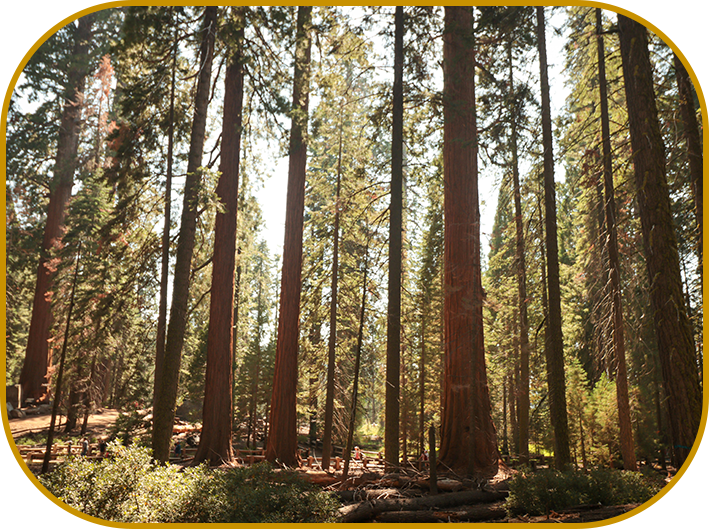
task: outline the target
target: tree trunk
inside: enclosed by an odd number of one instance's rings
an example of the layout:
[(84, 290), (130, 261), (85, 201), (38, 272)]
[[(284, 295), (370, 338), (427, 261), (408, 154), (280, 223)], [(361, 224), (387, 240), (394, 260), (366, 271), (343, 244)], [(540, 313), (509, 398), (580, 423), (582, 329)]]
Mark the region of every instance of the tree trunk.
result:
[(237, 216), (239, 188), (239, 172), (241, 141), (244, 74), (242, 60), (245, 9), (239, 6), (232, 22), (236, 27), (236, 43), (226, 71), (220, 170), (221, 174), (216, 190), (220, 202), (225, 205), (225, 210), (216, 214), (215, 225), (209, 326), (207, 340), (207, 357), (203, 411), (203, 425), (199, 446), (193, 462), (209, 461), (212, 466), (233, 460), (232, 435), (232, 399), (233, 371), (232, 366), (234, 286), (236, 262)]
[(333, 256), (331, 272), (331, 288), (328, 353), (328, 358), (325, 411), (322, 456), (322, 467), (326, 472), (330, 466), (334, 405), (337, 328), (338, 284), (339, 262), (340, 216), (340, 201), (342, 166), (342, 154), (343, 114), (344, 100), (340, 107), (340, 114), (335, 202), (335, 212), (333, 232)]
[(165, 345), (165, 335), (167, 320), (167, 296), (169, 269), (171, 210), (171, 194), (173, 170), (174, 132), (174, 112), (178, 41), (177, 28), (175, 32), (172, 54), (170, 97), (168, 123), (168, 139), (166, 169), (166, 179), (163, 234), (162, 239), (162, 250), (161, 273), (158, 318), (156, 336), (156, 353), (154, 379), (154, 394), (156, 394), (158, 382), (161, 379)]
[(392, 128), (392, 170), (390, 216), (387, 327), (387, 346), (385, 408), (385, 461), (392, 466), (399, 466), (399, 404), (400, 382), (401, 307), (402, 235), (403, 196), (403, 37), (404, 31), (402, 6), (397, 6), (395, 12), (395, 45)]
[(356, 420), (356, 416), (358, 393), (360, 365), (364, 331), (366, 303), (368, 268), (368, 260), (369, 240), (367, 240), (367, 245), (365, 250), (364, 261), (363, 281), (359, 323), (355, 355), (354, 376), (352, 394), (352, 406), (349, 423), (347, 443), (344, 457), (343, 482), (347, 479), (349, 471), (350, 455), (352, 453), (354, 432)]
[(652, 72), (647, 43), (647, 32), (644, 26), (622, 15), (618, 15), (622, 63), (629, 119), (638, 207), (643, 235), (644, 251), (650, 284), (650, 293), (664, 386), (668, 399), (671, 439), (680, 464), (684, 463), (696, 438), (702, 413), (702, 392), (700, 388), (695, 353), (692, 346), (692, 333), (683, 298), (677, 243), (674, 231), (666, 172), (665, 152), (656, 108)]
[(473, 19), (470, 7), (446, 7), (444, 37), (444, 150), (444, 334), (444, 388), (442, 417), (440, 461), (455, 471), (464, 474), (495, 474), (499, 458), (494, 427), (492, 423), (485, 365), (482, 315), (482, 293), (480, 263), (480, 233), (477, 176), (477, 137), (475, 111), (474, 57), (471, 31)]
[(570, 462), (570, 451), (565, 389), (565, 378), (561, 316), (561, 304), (555, 195), (554, 180), (554, 166), (552, 140), (552, 130), (545, 37), (544, 7), (537, 7), (537, 28), (540, 63), (542, 106), (542, 125), (544, 152), (545, 215), (547, 268), (548, 310), (547, 332), (545, 343), (550, 413), (554, 433), (555, 459), (556, 469), (563, 470)]
[(311, 27), (312, 6), (300, 6), (298, 9), (293, 97), (292, 123), (290, 139), (288, 184), (279, 319), (269, 431), (266, 454), (267, 460), (293, 466), (297, 461), (296, 399), (298, 372), (298, 354), (302, 256), (302, 250), (305, 174), (307, 158), (307, 133), (310, 73)]
[(81, 243), (79, 243), (75, 261), (75, 268), (65, 326), (65, 330), (56, 382), (56, 386), (49, 427), (47, 437), (46, 449), (43, 461), (42, 474), (48, 472), (52, 449), (56, 419), (59, 409), (59, 404), (61, 400), (61, 388), (66, 356), (67, 345), (69, 337), (70, 327), (74, 305), (75, 295), (78, 278), (81, 247)]
[(511, 37), (508, 46), (510, 106), (512, 110), (510, 144), (512, 160), (512, 169), (515, 215), (516, 251), (515, 257), (518, 292), (520, 367), (520, 380), (517, 388), (518, 400), (518, 409), (519, 447), (520, 459), (523, 464), (529, 461), (529, 410), (530, 406), (529, 387), (529, 329), (527, 303), (525, 248), (518, 159), (517, 104), (514, 93), (513, 82), (512, 42)]
[(596, 23), (599, 79), (602, 134), (604, 186), (605, 190), (605, 214), (607, 234), (606, 241), (609, 269), (612, 310), (612, 328), (614, 357), (616, 372), (615, 376), (619, 423), (620, 447), (625, 470), (637, 471), (630, 410), (626, 362), (620, 277), (620, 267), (618, 251), (616, 217), (609, 118), (605, 68), (605, 50), (602, 32), (602, 16), (600, 8), (596, 8)]
[(46, 398), (48, 379), (47, 371), (51, 361), (49, 350), (50, 329), (52, 321), (51, 306), (54, 273), (50, 261), (54, 250), (60, 247), (63, 234), (63, 224), (74, 181), (73, 177), (77, 166), (77, 152), (82, 121), (81, 116), (83, 105), (85, 80), (89, 69), (89, 48), (93, 37), (92, 26), (95, 15), (89, 14), (78, 19), (72, 56), (67, 75), (67, 83), (61, 118), (53, 179), (51, 183), (46, 222), (42, 243), (25, 358), (19, 382), (22, 387), (23, 401), (30, 397), (36, 401)]
[(197, 206), (201, 175), (199, 170), (201, 166), (205, 136), (217, 18), (217, 6), (207, 6), (205, 11), (202, 29), (203, 36), (199, 53), (200, 69), (195, 97), (195, 108), (192, 126), (180, 230), (176, 255), (173, 284), (173, 294), (161, 376), (157, 381), (154, 398), (154, 423), (152, 441), (153, 455), (156, 460), (166, 462), (168, 458), (173, 426), (182, 351), (186, 325), (190, 278), (198, 212)]
[(675, 54), (674, 63), (678, 85), (680, 109), (683, 132), (687, 146), (687, 154), (691, 178), (691, 182), (695, 206), (695, 211), (699, 238), (697, 248), (697, 252), (699, 260), (698, 271), (703, 284), (703, 157), (699, 129), (697, 121), (691, 80), (686, 69), (680, 59)]

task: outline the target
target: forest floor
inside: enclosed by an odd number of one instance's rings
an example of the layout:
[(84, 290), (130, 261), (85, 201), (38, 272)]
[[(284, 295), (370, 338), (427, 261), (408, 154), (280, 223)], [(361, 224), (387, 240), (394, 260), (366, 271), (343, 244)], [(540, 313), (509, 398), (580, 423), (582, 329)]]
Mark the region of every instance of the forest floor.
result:
[[(44, 414), (40, 415), (29, 415), (23, 418), (9, 419), (9, 423), (13, 439), (17, 440), (25, 436), (44, 433), (48, 430), (51, 419), (51, 414)], [(115, 423), (120, 413), (118, 410), (107, 409), (103, 409), (89, 415), (87, 427), (87, 436), (97, 438), (105, 435), (108, 431)], [(57, 430), (61, 429), (64, 423), (57, 422)]]
[[(343, 505), (339, 510), (342, 522), (429, 522), (542, 523), (583, 523), (599, 521), (619, 516), (637, 507), (637, 504), (610, 506), (585, 505), (559, 512), (553, 512), (546, 516), (509, 516), (505, 510), (504, 501), (509, 491), (507, 484), (511, 472), (507, 471), (484, 483), (470, 483), (445, 475), (439, 476), (439, 494), (431, 494), (428, 489), (428, 471), (417, 471), (414, 467), (396, 473), (386, 472), (382, 465), (372, 460), (366, 469), (360, 462), (352, 462), (348, 481), (343, 483), (341, 470), (327, 473), (318, 468), (308, 468), (305, 461), (297, 471), (308, 481), (319, 486), (339, 498)], [(46, 435), (52, 415), (44, 414), (9, 420), (12, 436), (16, 441), (28, 437)], [(120, 414), (119, 410), (105, 409), (89, 415), (87, 437), (96, 439), (108, 436)], [(182, 466), (189, 465), (191, 461), (187, 458), (177, 463)]]

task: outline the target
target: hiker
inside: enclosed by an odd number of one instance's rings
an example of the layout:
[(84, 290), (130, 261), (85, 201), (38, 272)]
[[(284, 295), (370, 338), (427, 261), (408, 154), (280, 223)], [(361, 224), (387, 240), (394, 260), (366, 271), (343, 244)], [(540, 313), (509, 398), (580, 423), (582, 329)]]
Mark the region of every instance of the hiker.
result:
[(174, 452), (176, 457), (182, 459), (182, 449), (181, 442), (182, 441), (178, 440), (175, 446)]
[(81, 456), (86, 456), (88, 455), (89, 445), (88, 440), (84, 437), (83, 437), (80, 442), (82, 448), (81, 449)]

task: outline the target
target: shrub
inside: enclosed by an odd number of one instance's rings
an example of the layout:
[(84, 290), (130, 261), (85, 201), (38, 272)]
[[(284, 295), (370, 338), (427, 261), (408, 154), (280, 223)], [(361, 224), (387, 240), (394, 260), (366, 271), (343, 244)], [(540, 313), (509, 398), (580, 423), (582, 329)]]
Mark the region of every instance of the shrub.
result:
[(544, 470), (535, 473), (521, 472), (510, 481), (510, 494), (506, 502), (506, 509), (510, 515), (524, 514), (539, 515), (561, 510), (584, 504), (619, 505), (631, 503), (645, 503), (661, 490), (662, 483), (645, 477), (641, 473), (604, 469), (598, 469), (587, 472), (574, 470), (570, 471)]
[(114, 443), (109, 446), (110, 458), (100, 461), (91, 461), (81, 457), (73, 457), (50, 473), (39, 477), (41, 482), (58, 498), (70, 506), (95, 517), (116, 522), (164, 523), (231, 522), (315, 522), (332, 521), (337, 503), (332, 497), (299, 478), (296, 473), (273, 471), (268, 464), (245, 468), (211, 470), (205, 466), (182, 469), (176, 466), (166, 466), (153, 463), (148, 449), (135, 446), (127, 448)]

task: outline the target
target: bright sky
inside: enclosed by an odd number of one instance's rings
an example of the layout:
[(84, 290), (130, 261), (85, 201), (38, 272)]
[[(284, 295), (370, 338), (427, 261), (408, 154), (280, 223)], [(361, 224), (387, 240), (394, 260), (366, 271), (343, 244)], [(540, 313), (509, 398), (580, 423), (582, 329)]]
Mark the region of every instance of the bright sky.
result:
[[(288, 162), (287, 157), (276, 160), (271, 175), (255, 193), (262, 208), (265, 225), (263, 234), (272, 255), (282, 255), (286, 202), (286, 194)], [(551, 30), (552, 26), (560, 26), (563, 21), (563, 14), (559, 11), (552, 19), (547, 13), (547, 41), (552, 110), (553, 117), (559, 113), (564, 104), (567, 92), (563, 84), (564, 80), (562, 72), (563, 62), (562, 48), (564, 39)], [(479, 181), (481, 204), (481, 226), (483, 241), (483, 254), (487, 255), (487, 241), (492, 230), (497, 200), (498, 186), (493, 176), (482, 174)], [(558, 182), (564, 178), (563, 167), (558, 164), (555, 175)], [(536, 80), (539, 74), (539, 67), (537, 63), (530, 66)]]

